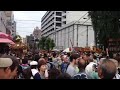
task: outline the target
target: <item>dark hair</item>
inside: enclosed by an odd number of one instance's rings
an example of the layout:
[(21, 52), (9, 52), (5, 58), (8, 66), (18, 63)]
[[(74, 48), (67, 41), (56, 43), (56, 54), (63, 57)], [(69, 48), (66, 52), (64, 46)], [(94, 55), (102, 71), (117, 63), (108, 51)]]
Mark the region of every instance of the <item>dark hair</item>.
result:
[(28, 64), (28, 58), (26, 56), (23, 60), (22, 58), (22, 64)]
[(36, 69), (37, 67), (37, 65), (31, 65), (31, 69)]
[(49, 62), (52, 62), (52, 58), (50, 56), (48, 59)]
[(97, 59), (97, 56), (93, 55), (93, 59)]
[(71, 62), (74, 60), (72, 59), (76, 59), (80, 57), (80, 55), (78, 54), (72, 54), (70, 57), (70, 62)]
[(19, 65), (19, 62), (16, 57), (8, 55), (4, 55), (0, 57), (4, 58), (8, 58), (12, 59), (13, 62), (11, 66), (10, 67), (11, 71), (14, 71), (16, 67), (20, 66)]
[(18, 68), (17, 72), (18, 70), (17, 75), (20, 75), (22, 72), (22, 68), (19, 64)]
[(28, 69), (24, 69), (22, 74), (23, 74), (24, 79), (30, 79), (32, 75), (31, 68), (26, 68)]
[(61, 73), (56, 79), (72, 79), (72, 78), (69, 74), (65, 73)]
[(46, 64), (46, 61), (44, 60), (39, 60), (38, 63), (38, 71), (41, 66)]
[(113, 58), (113, 53), (111, 52), (109, 52), (109, 58)]
[(56, 53), (53, 53), (53, 57), (55, 58), (56, 57)]
[(70, 57), (70, 53), (67, 53), (67, 56)]
[(86, 61), (82, 59), (81, 58), (78, 62), (78, 68), (81, 70), (85, 69), (86, 65)]
[(100, 65), (100, 67), (102, 70), (103, 79), (113, 79), (114, 75), (115, 77), (116, 71), (116, 66), (114, 62), (108, 59), (106, 59), (102, 61)]
[(34, 60), (37, 61), (40, 59), (40, 56), (37, 54), (34, 55)]
[(48, 57), (47, 56), (46, 52), (45, 54), (44, 52), (44, 58)]
[(54, 68), (50, 69), (49, 73), (49, 77), (47, 78), (52, 79), (56, 79), (59, 74), (60, 76), (60, 71), (58, 69)]

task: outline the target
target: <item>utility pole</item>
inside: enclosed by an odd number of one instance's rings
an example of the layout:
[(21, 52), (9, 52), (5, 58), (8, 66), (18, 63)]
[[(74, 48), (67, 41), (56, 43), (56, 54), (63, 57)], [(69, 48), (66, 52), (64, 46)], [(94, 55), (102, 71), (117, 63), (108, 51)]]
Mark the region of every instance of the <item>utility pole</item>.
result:
[(73, 51), (73, 44), (70, 38), (70, 40), (72, 48)]
[(77, 48), (78, 46), (78, 24), (77, 26)]
[(86, 41), (86, 47), (88, 47), (88, 24), (87, 26), (87, 30)]

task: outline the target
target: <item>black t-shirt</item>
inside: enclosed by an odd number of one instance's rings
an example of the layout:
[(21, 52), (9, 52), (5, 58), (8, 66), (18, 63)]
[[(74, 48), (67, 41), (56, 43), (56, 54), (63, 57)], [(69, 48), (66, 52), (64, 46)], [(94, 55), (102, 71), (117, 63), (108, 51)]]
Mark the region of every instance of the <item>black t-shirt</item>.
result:
[(35, 79), (41, 79), (40, 75), (41, 74), (37, 73), (32, 77)]

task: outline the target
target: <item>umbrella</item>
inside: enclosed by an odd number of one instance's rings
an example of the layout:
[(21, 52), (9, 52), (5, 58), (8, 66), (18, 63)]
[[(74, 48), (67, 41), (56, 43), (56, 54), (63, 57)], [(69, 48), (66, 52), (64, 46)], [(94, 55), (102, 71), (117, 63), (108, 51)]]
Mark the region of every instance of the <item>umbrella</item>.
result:
[(4, 43), (15, 44), (13, 41), (5, 38), (0, 38), (0, 43)]
[(0, 38), (6, 38), (12, 40), (11, 36), (5, 33), (1, 32), (0, 33)]

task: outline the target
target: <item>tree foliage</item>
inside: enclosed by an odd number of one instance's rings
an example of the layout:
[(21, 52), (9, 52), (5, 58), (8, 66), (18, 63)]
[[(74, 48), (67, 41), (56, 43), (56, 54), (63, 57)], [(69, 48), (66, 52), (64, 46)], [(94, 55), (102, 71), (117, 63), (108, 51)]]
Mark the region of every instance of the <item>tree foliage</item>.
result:
[(50, 38), (46, 37), (42, 37), (39, 42), (38, 46), (39, 48), (44, 50), (48, 50), (48, 51), (53, 49), (55, 46), (54, 40), (53, 40)]
[(120, 11), (89, 11), (89, 16), (91, 17), (93, 28), (95, 33), (95, 37), (96, 45), (96, 47), (98, 43), (99, 45), (100, 46), (104, 46), (105, 48), (108, 47), (108, 46), (107, 42), (109, 38), (115, 38), (113, 39), (120, 38), (120, 26), (119, 22), (120, 16)]

